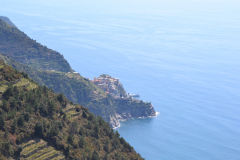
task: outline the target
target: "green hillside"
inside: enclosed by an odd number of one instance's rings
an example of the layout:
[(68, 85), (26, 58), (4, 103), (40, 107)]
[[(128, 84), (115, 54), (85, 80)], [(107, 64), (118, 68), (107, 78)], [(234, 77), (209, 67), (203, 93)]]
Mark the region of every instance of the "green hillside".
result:
[(68, 72), (72, 71), (72, 70), (69, 64), (60, 53), (57, 52), (47, 48), (47, 47), (42, 45), (34, 40), (29, 38), (27, 35), (16, 28), (6, 23), (2, 20), (0, 18), (0, 52), (8, 55), (20, 62), (31, 66), (34, 68), (44, 70), (54, 70), (64, 72)]
[[(116, 100), (110, 96), (105, 94), (102, 90), (78, 74), (70, 73), (65, 73), (53, 71), (45, 71), (37, 70), (31, 67), (21, 63), (4, 54), (0, 54), (0, 59), (3, 59), (6, 64), (10, 65), (19, 70), (28, 73), (29, 77), (41, 85), (45, 85), (53, 89), (57, 93), (64, 93), (69, 100), (78, 103), (87, 107), (90, 111), (96, 115), (99, 115), (113, 127), (117, 127), (119, 124), (117, 117), (117, 114), (122, 115), (123, 113), (126, 114), (125, 118), (130, 118), (146, 116), (150, 116), (154, 115), (154, 110), (151, 105), (151, 104), (140, 101), (140, 103), (129, 100), (122, 101)], [(122, 89), (124, 94), (125, 92), (124, 87)]]
[[(28, 73), (29, 77), (40, 84), (41, 86), (45, 85), (52, 89), (57, 93), (64, 93), (69, 100), (80, 104), (89, 106), (90, 110), (91, 111), (95, 113), (93, 114), (100, 115), (107, 121), (108, 121), (108, 117), (115, 114), (113, 107), (114, 106), (106, 105), (109, 99), (102, 90), (78, 74), (71, 73), (67, 73), (52, 71), (46, 71), (38, 70), (24, 64), (20, 63), (12, 58), (4, 54), (0, 54), (0, 59), (3, 59), (5, 63), (14, 67), (14, 68), (24, 72)], [(98, 102), (97, 104), (93, 104), (92, 102)]]
[(8, 65), (4, 64), (3, 60), (0, 60), (0, 100), (0, 159), (6, 160), (11, 158), (16, 159), (88, 159), (92, 160), (105, 159), (128, 159), (133, 160), (138, 159), (142, 159), (140, 155), (116, 132), (99, 116), (94, 116), (87, 108), (69, 101), (62, 93), (56, 94), (50, 89), (45, 86), (40, 86), (29, 78), (26, 73), (20, 72)]

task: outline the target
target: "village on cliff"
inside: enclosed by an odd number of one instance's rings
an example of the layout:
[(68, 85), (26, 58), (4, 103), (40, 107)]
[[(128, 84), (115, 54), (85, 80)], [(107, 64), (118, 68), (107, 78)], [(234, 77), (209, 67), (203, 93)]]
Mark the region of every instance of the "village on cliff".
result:
[(115, 78), (108, 75), (102, 74), (104, 75), (99, 75), (101, 76), (97, 78), (95, 77), (94, 76), (94, 80), (89, 79), (89, 81), (96, 85), (101, 89), (107, 94), (109, 94), (114, 98), (118, 100), (127, 100), (131, 99), (137, 101), (139, 101), (136, 99), (132, 97), (139, 97), (139, 95), (137, 94), (128, 94), (124, 91), (123, 90), (120, 94), (119, 88), (123, 88), (121, 89), (124, 90), (122, 85), (120, 81), (119, 82), (119, 78)]

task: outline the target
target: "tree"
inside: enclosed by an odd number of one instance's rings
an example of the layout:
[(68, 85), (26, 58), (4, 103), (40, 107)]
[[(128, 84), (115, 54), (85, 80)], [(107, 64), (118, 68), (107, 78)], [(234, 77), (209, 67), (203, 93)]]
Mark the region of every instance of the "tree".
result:
[(17, 103), (15, 98), (13, 98), (12, 97), (11, 102), (10, 104), (11, 108), (13, 108), (17, 107)]
[(12, 130), (13, 135), (16, 131), (17, 127), (17, 121), (18, 120), (14, 119), (11, 129), (12, 129)]
[(0, 118), (0, 129), (3, 129), (5, 125), (4, 115), (1, 115)]
[(62, 122), (60, 120), (56, 120), (54, 123), (56, 128), (57, 128), (61, 130), (63, 127)]
[(109, 141), (110, 140), (106, 139), (104, 147), (104, 149), (108, 154), (109, 150)]
[(20, 154), (22, 151), (22, 146), (20, 145), (18, 145), (17, 152), (15, 152), (17, 156), (20, 156)]
[(48, 111), (51, 116), (53, 115), (56, 110), (54, 101), (51, 100), (49, 103)]
[(2, 143), (2, 147), (1, 147), (3, 150), (3, 154), (5, 154), (7, 156), (12, 156), (14, 153), (14, 151), (12, 147), (11, 146), (10, 142), (8, 141), (9, 142)]
[(81, 160), (85, 160), (86, 158), (86, 156), (85, 151), (82, 156)]
[(79, 132), (80, 135), (84, 135), (85, 133), (84, 129), (81, 125)]
[(28, 74), (24, 72), (20, 73), (22, 74), (24, 78), (28, 78)]
[(23, 126), (24, 124), (24, 118), (21, 114), (20, 117), (19, 117), (17, 122), (19, 126)]
[(4, 99), (8, 99), (11, 94), (12, 96), (13, 90), (13, 86), (11, 84), (10, 82), (10, 84), (5, 91), (4, 91), (2, 95), (4, 98)]
[(70, 129), (70, 133), (73, 134), (77, 133), (77, 121), (74, 121), (71, 125)]
[(99, 154), (95, 149), (92, 155), (92, 160), (100, 160)]
[(9, 135), (9, 133), (7, 129), (5, 129), (4, 138), (7, 139), (8, 139)]
[(90, 151), (87, 158), (87, 160), (92, 160), (92, 155)]
[(95, 117), (94, 116), (94, 115), (90, 113), (88, 119), (89, 121), (93, 121)]
[(70, 145), (68, 145), (68, 147), (66, 149), (66, 155), (69, 156), (70, 150)]
[(82, 148), (83, 148), (86, 142), (85, 141), (85, 140), (83, 136), (81, 136), (79, 142), (79, 147)]
[(94, 129), (94, 133), (96, 138), (98, 138), (99, 130), (99, 125), (97, 124), (95, 124)]
[(25, 121), (29, 121), (30, 117), (30, 114), (27, 112), (23, 112), (23, 114)]
[(8, 111), (8, 109), (9, 109), (7, 105), (9, 103), (4, 99), (3, 98), (1, 107), (6, 111)]
[(70, 144), (73, 144), (74, 137), (70, 134), (69, 133), (68, 139), (67, 139)]
[(115, 137), (118, 138), (119, 138), (120, 134), (119, 135), (118, 131), (115, 132)]
[(82, 113), (83, 117), (83, 118), (87, 118), (87, 114), (83, 109), (83, 115)]
[(43, 88), (43, 92), (46, 93), (47, 93), (47, 88), (44, 84)]
[(59, 102), (63, 102), (64, 98), (64, 97), (63, 93), (59, 93), (57, 97), (57, 99)]
[(63, 115), (63, 119), (65, 120), (67, 115), (65, 112)]
[(35, 135), (41, 137), (44, 129), (43, 126), (43, 124), (42, 123), (38, 121), (37, 123), (36, 121), (36, 124), (34, 128), (35, 132)]
[(107, 152), (103, 158), (103, 160), (109, 160), (109, 158), (107, 157), (109, 157)]

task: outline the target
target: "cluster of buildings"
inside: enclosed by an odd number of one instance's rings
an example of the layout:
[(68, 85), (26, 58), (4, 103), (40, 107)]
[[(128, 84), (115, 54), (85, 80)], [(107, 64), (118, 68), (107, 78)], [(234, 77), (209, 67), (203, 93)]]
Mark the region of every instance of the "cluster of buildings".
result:
[(105, 94), (109, 94), (116, 99), (123, 100), (128, 100), (136, 96), (129, 94), (121, 94), (118, 90), (117, 88), (119, 87), (123, 87), (121, 85), (121, 81), (120, 83), (119, 78), (115, 78), (108, 75), (102, 75), (98, 78), (94, 77), (94, 80), (90, 80), (92, 83), (96, 85), (101, 89), (107, 93)]
[(98, 78), (94, 77), (94, 80), (90, 80), (93, 84), (97, 85), (97, 86), (108, 94), (108, 93), (114, 97), (119, 97), (121, 96), (118, 90), (117, 91), (117, 86), (121, 84), (119, 80), (119, 78), (115, 78), (111, 77), (108, 75), (102, 75)]

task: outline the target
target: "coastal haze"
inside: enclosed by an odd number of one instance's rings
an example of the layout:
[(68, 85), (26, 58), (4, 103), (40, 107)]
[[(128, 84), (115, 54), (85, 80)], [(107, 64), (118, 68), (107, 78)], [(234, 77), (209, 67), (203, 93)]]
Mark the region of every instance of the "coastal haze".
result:
[(140, 99), (151, 102), (158, 113), (157, 117), (142, 119), (137, 119), (121, 122), (121, 127), (116, 130), (146, 159), (235, 159), (239, 159), (240, 155), (240, 116), (240, 80), (240, 48), (239, 44), (240, 38), (240, 2), (228, 0), (216, 1), (195, 1), (187, 0), (179, 2), (175, 0), (169, 1), (97, 1), (72, 1), (41, 0), (32, 1), (0, 0), (0, 16), (6, 16), (21, 30), (29, 36), (44, 45), (63, 54), (73, 68), (83, 76), (93, 79), (101, 74), (107, 74), (120, 79), (126, 91), (133, 94), (140, 94)]

